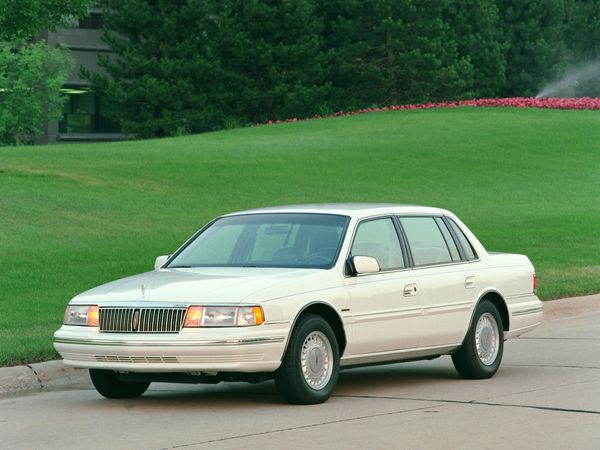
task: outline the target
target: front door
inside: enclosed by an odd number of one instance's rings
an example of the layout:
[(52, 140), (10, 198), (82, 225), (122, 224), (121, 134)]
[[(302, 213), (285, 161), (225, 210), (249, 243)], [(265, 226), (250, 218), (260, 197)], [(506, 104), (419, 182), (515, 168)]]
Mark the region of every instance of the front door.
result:
[(352, 244), (350, 256), (368, 256), (376, 259), (381, 269), (379, 273), (350, 276), (345, 279), (351, 302), (351, 309), (354, 321), (352, 328), (353, 338), (345, 353), (345, 357), (353, 357), (367, 354), (392, 352), (416, 347), (416, 330), (411, 319), (421, 314), (421, 308), (418, 303), (420, 294), (415, 275), (408, 265), (408, 260), (400, 242), (397, 228), (392, 217), (379, 217), (360, 222), (357, 227)]

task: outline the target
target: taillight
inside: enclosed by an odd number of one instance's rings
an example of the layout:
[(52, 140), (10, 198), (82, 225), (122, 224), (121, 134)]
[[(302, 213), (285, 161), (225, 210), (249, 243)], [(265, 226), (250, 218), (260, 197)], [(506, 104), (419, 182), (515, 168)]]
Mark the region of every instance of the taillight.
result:
[(537, 291), (537, 277), (535, 273), (533, 275), (533, 292), (536, 293)]

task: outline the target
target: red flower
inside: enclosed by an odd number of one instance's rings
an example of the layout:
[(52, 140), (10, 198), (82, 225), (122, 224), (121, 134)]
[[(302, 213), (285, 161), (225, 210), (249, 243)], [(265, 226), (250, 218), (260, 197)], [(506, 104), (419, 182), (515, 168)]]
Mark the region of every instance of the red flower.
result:
[[(385, 111), (395, 111), (438, 108), (473, 107), (503, 107), (526, 108), (567, 109), (577, 109), (600, 110), (600, 98), (592, 98), (588, 97), (576, 98), (553, 98), (515, 97), (513, 98), (478, 99), (418, 104), (394, 105), (377, 108), (367, 108), (349, 112), (340, 111), (327, 116), (314, 115), (312, 119), (318, 119), (330, 117), (350, 116), (360, 114)], [(270, 124), (290, 122), (296, 122), (303, 119), (292, 118), (290, 119), (274, 121), (270, 120), (265, 124)]]

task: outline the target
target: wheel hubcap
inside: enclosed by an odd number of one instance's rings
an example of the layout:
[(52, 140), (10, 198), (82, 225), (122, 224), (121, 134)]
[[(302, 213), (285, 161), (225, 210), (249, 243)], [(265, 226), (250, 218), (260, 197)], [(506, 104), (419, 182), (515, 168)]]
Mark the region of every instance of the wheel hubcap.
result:
[(318, 331), (314, 331), (307, 336), (302, 346), (301, 357), (301, 364), (303, 376), (306, 382), (312, 389), (319, 390), (325, 387), (331, 378), (333, 368), (331, 363), (332, 355), (332, 349), (328, 339), (324, 334)]
[(475, 340), (478, 357), (483, 364), (487, 366), (492, 365), (495, 361), (498, 354), (500, 334), (499, 333), (498, 326), (494, 317), (489, 313), (485, 313), (479, 317), (476, 327)]

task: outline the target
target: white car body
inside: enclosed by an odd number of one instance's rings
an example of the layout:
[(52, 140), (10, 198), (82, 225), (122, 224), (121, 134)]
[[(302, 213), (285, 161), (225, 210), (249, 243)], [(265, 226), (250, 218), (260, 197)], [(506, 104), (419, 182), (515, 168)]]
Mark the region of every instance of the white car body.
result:
[[(84, 292), (71, 300), (70, 305), (99, 305), (101, 311), (108, 307), (141, 309), (150, 307), (185, 308), (191, 305), (258, 305), (263, 308), (265, 320), (260, 326), (185, 328), (173, 333), (106, 333), (95, 327), (63, 325), (54, 335), (54, 345), (66, 364), (77, 367), (133, 373), (174, 373), (204, 376), (239, 373), (270, 374), (280, 367), (293, 329), (300, 316), (307, 311), (323, 316), (335, 331), (340, 349), (339, 365), (343, 367), (435, 357), (459, 351), (471, 324), (476, 307), (484, 298), (494, 303), (502, 319), (503, 339), (513, 338), (536, 327), (542, 320), (542, 304), (535, 294), (534, 269), (528, 258), (522, 255), (488, 253), (466, 226), (451, 212), (437, 208), (381, 204), (334, 204), (279, 207), (248, 211), (232, 214), (297, 213), (335, 214), (350, 217), (335, 264), (329, 269), (238, 267), (163, 268), (108, 283)], [(398, 217), (430, 216), (451, 218), (460, 228), (476, 253), (476, 259), (357, 275), (348, 273), (347, 263), (357, 224), (368, 219), (391, 216)]]

